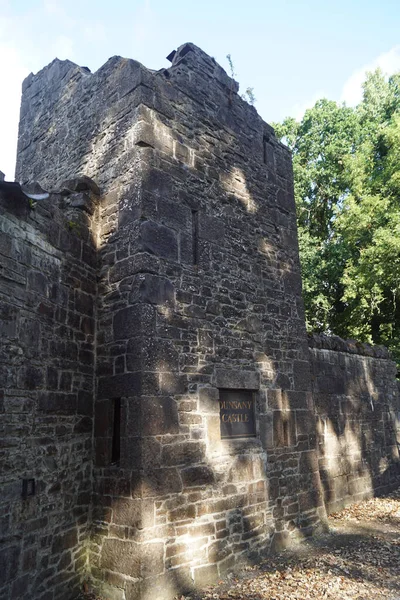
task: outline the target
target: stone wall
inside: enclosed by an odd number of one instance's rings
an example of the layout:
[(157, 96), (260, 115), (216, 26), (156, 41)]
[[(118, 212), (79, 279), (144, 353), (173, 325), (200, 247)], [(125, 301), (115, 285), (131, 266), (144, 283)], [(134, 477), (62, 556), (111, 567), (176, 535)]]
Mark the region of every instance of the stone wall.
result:
[[(295, 535), (309, 535), (325, 516), (318, 470), (308, 351), (303, 311), (290, 154), (256, 112), (237, 93), (237, 85), (212, 58), (191, 44), (185, 44), (173, 55), (171, 68), (154, 72), (131, 60), (114, 57), (94, 74), (67, 61), (56, 61), (24, 83), (17, 168), (19, 181), (35, 180), (53, 189), (72, 173), (90, 175), (100, 186), (98, 276), (93, 494), (93, 531), (89, 566), (96, 585), (114, 598), (170, 597), (192, 586), (214, 581), (241, 561), (288, 542)], [(220, 439), (219, 390), (251, 392), (256, 403), (256, 436), (245, 439)]]
[(82, 194), (52, 195), (44, 202), (33, 205), (16, 184), (1, 183), (0, 188), (0, 379), (1, 465), (0, 519), (1, 527), (0, 560), (0, 598), (5, 599), (68, 599), (80, 583), (82, 572), (87, 570), (91, 486), (94, 344), (95, 320), (93, 300), (96, 292), (95, 255), (91, 231), (92, 217), (72, 206), (86, 204)]
[[(310, 532), (318, 522), (317, 508), (322, 506), (310, 429), (308, 360), (302, 309), (290, 158), (254, 110), (237, 97), (232, 83), (214, 61), (192, 46), (184, 47), (167, 73), (141, 74), (144, 86), (137, 95), (138, 111), (121, 114), (117, 130), (126, 143), (120, 146), (113, 189), (105, 195), (103, 217), (102, 277), (99, 316), (98, 355), (106, 368), (98, 373), (95, 488), (100, 542), (94, 546), (93, 575), (120, 589), (121, 598), (172, 596), (194, 584), (200, 587), (226, 574), (238, 561), (282, 542), (294, 531)], [(251, 390), (256, 393), (258, 436), (254, 439), (221, 441), (218, 398), (220, 388)], [(118, 397), (122, 398), (123, 432), (120, 464), (110, 467), (111, 402)], [(133, 165), (127, 178), (125, 164)]]
[[(190, 43), (170, 55), (172, 67), (154, 73), (135, 61), (114, 57), (94, 74), (70, 62), (57, 60), (24, 82), (16, 177), (22, 182), (36, 181), (57, 193), (33, 205), (18, 185), (0, 182), (0, 312), (0, 399), (5, 432), (2, 498), (1, 597), (48, 600), (73, 598), (83, 578), (112, 600), (163, 599), (216, 580), (242, 562), (289, 543), (296, 536), (310, 535), (325, 519), (324, 499), (330, 512), (367, 494), (389, 490), (399, 479), (397, 429), (399, 409), (395, 367), (383, 350), (314, 336), (308, 349), (303, 310), (290, 154), (257, 112), (237, 95), (237, 85), (214, 60)], [(255, 403), (255, 428), (250, 437), (222, 438), (221, 407), (229, 396)]]
[(374, 495), (387, 492), (400, 484), (400, 459), (399, 455), (400, 433), (400, 402), (395, 362), (391, 361), (386, 348), (374, 347), (350, 341), (346, 342), (337, 337), (311, 336), (310, 341), (310, 350), (313, 392), (317, 422), (317, 432), (320, 474), (324, 490), (324, 499), (328, 512), (334, 512), (349, 504)]

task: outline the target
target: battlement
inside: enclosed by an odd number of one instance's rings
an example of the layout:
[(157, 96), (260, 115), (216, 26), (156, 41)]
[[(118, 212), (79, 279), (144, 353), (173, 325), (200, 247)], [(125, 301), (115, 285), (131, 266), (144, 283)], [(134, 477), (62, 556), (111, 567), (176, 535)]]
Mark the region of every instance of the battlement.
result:
[[(101, 170), (101, 184), (107, 188), (106, 174), (102, 168), (97, 168), (97, 162), (107, 155), (114, 142), (114, 131), (122, 141), (124, 130), (126, 135), (135, 122), (134, 109), (144, 105), (156, 112), (161, 123), (170, 120), (170, 129), (174, 130), (173, 121), (180, 121), (182, 113), (201, 109), (219, 130), (224, 129), (227, 135), (239, 135), (244, 125), (248, 131), (247, 141), (252, 143), (245, 151), (250, 160), (255, 152), (262, 156), (265, 151), (264, 147), (269, 139), (276, 146), (281, 146), (274, 137), (272, 128), (262, 121), (257, 112), (238, 95), (238, 85), (215, 61), (195, 45), (186, 43), (171, 54), (172, 66), (154, 72), (136, 61), (114, 56), (94, 73), (69, 61), (55, 60), (35, 75), (29, 75), (23, 85), (16, 177), (22, 183), (36, 179), (45, 187), (55, 187), (72, 173), (96, 178)], [(279, 151), (290, 160), (287, 150), (282, 146)]]

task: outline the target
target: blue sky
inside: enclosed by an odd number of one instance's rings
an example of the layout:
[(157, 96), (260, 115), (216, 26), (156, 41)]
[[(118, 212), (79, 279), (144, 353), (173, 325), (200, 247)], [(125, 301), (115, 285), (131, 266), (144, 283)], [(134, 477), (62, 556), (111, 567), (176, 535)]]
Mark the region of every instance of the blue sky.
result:
[(189, 40), (200, 46), (228, 70), (226, 55), (231, 54), (241, 91), (253, 86), (257, 100), (256, 109), (267, 122), (279, 120), (288, 115), (298, 117), (319, 98), (324, 97), (353, 104), (360, 99), (360, 87), (365, 71), (380, 66), (388, 73), (400, 70), (400, 0), (338, 0), (334, 2), (290, 0), (206, 0), (194, 2), (190, 0), (29, 0), (0, 0), (0, 169), (6, 173), (8, 180), (13, 178), (21, 81), (30, 71), (36, 72), (57, 56), (61, 59), (67, 58), (94, 71), (115, 54), (137, 59), (150, 68), (157, 69), (170, 65), (165, 58), (170, 51)]

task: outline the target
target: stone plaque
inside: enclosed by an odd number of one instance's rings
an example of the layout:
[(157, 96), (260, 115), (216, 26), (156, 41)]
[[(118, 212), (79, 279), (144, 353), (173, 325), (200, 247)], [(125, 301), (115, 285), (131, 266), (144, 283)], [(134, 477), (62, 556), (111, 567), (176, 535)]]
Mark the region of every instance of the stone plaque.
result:
[(245, 437), (255, 437), (256, 433), (254, 399), (254, 392), (247, 390), (241, 390), (221, 389), (219, 394), (220, 410), (220, 423), (221, 439)]

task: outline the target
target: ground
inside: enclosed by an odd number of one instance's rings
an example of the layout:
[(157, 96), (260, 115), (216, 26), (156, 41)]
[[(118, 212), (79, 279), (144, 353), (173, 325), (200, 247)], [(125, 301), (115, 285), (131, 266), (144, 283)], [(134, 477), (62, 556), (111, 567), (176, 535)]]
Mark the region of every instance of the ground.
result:
[[(244, 568), (241, 572), (224, 580), (200, 593), (181, 596), (177, 600), (346, 600), (400, 600), (400, 487), (396, 492), (384, 497), (361, 502), (329, 517), (329, 532), (306, 540), (292, 550), (275, 555), (256, 565)], [(93, 595), (83, 594), (79, 600), (94, 599)]]

